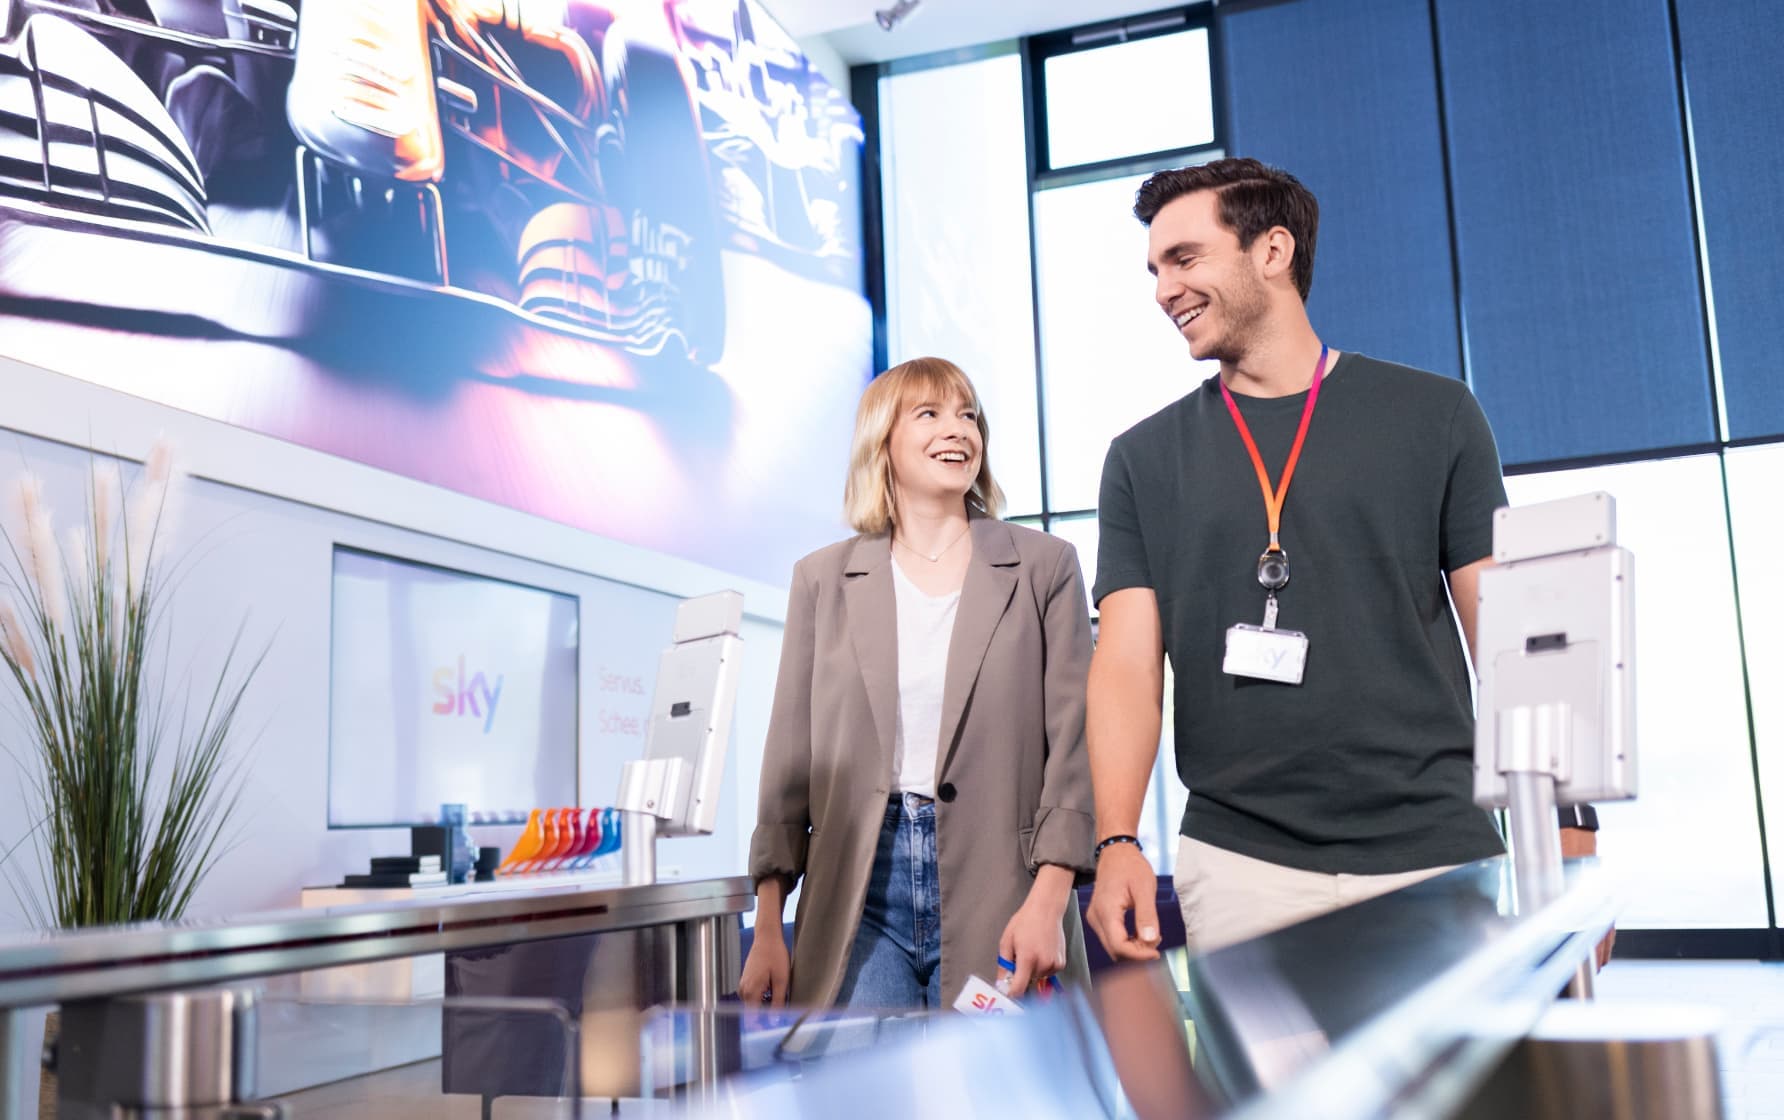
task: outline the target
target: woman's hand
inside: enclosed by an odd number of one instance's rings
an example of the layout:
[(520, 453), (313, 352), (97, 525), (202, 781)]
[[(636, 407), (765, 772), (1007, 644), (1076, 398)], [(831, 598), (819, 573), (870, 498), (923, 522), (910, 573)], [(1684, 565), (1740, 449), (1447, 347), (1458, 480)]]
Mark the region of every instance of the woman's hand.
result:
[(1033, 985), (1063, 970), (1066, 965), (1067, 951), (1063, 917), (1072, 886), (1073, 873), (1068, 869), (1045, 864), (1038, 871), (1035, 882), (1023, 904), (1006, 925), (999, 940), (999, 955), (1015, 964), (1009, 989), (1010, 995), (1022, 995)]
[(789, 953), (780, 922), (769, 925), (758, 923), (749, 953), (742, 970), (738, 990), (740, 999), (746, 1008), (756, 1007), (766, 1002), (775, 1007), (783, 1006), (787, 1000), (791, 969)]

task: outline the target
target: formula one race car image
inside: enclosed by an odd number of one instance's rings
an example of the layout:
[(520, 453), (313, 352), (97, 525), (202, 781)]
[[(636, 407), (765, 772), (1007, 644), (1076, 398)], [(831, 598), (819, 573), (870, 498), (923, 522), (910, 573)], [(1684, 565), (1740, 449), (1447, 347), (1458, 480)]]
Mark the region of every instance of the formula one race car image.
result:
[(785, 482), (846, 453), (855, 401), (872, 372), (872, 326), (860, 254), (860, 118), (752, 0), (0, 0), (0, 357), (656, 551), (772, 579), (836, 528), (828, 494)]
[[(141, 312), (209, 315), (229, 291), (270, 291), (287, 313), (239, 308), (228, 329), (290, 334), (337, 329), (326, 309), (380, 287), (405, 294), (390, 306), (428, 308), (416, 292), (431, 291), (450, 316), (455, 299), (506, 309), (521, 334), (541, 330), (643, 356), (675, 354), (709, 365), (726, 346), (723, 249), (753, 253), (814, 279), (859, 285), (858, 231), (849, 196), (862, 136), (854, 114), (787, 44), (759, 35), (749, 2), (614, 0), (55, 0), (0, 0), (0, 288), (9, 295), (130, 310), (129, 283), (149, 288), (191, 274), (190, 298), (211, 300), (182, 310), (179, 290), (143, 291)], [(139, 275), (120, 275), (115, 261), (78, 279), (42, 262), (67, 260), (66, 239), (34, 249), (22, 226), (143, 241)], [(275, 283), (230, 270), (256, 259), (284, 270)], [(175, 266), (179, 253), (215, 254), (217, 268)]]
[(788, 36), (753, 16), (750, 4), (690, 3), (676, 5), (684, 53), (693, 66), (702, 132), (716, 170), (718, 203), (731, 225), (733, 243), (769, 256), (791, 270), (853, 284), (859, 278), (858, 203), (850, 188), (863, 137), (857, 114), (839, 92), (820, 76)]

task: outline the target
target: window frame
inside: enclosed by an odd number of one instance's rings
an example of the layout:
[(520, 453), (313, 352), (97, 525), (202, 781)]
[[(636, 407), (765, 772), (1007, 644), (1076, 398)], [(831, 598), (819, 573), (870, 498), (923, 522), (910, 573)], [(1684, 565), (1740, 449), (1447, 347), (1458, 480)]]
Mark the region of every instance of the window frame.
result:
[[(1172, 158), (1202, 150), (1224, 150), (1228, 137), (1219, 33), (1212, 2), (1184, 5), (1032, 36), (1023, 41), (1028, 83), (1026, 91), (1031, 125), (1029, 136), (1031, 185), (1050, 185), (1055, 176), (1073, 176), (1079, 181), (1112, 177), (1167, 165)], [(1213, 134), (1209, 143), (1141, 152), (1090, 163), (1054, 167), (1051, 161), (1047, 118), (1046, 63), (1050, 59), (1120, 44), (1147, 40), (1199, 29), (1207, 35)]]
[[(876, 216), (880, 186), (874, 85), (880, 75), (949, 64), (992, 52), (1019, 51), (1023, 59), (1024, 125), (1028, 157), (1031, 301), (1036, 310), (1034, 346), (1038, 453), (1041, 464), (1042, 507), (1037, 515), (1025, 510), (1020, 520), (1051, 532), (1053, 520), (1094, 515), (1095, 509), (1054, 508), (1048, 487), (1046, 365), (1040, 330), (1034, 199), (1044, 190), (1195, 162), (1230, 150), (1233, 132), (1227, 88), (1222, 22), (1206, 1), (964, 50), (854, 67), (852, 86), (867, 129), (863, 172), (864, 227), (870, 300), (874, 306), (876, 366), (885, 368), (885, 294), (874, 256), (884, 234)], [(1096, 163), (1053, 169), (1046, 150), (1045, 60), (1059, 55), (1197, 27), (1207, 27), (1214, 136), (1211, 145), (1138, 154)], [(1742, 633), (1740, 653), (1756, 797), (1750, 810), (1758, 815), (1768, 927), (1753, 929), (1648, 929), (1624, 932), (1619, 956), (1724, 956), (1784, 960), (1784, 862), (1773, 852), (1766, 823), (1766, 790), (1761, 772), (1759, 727), (1754, 719), (1747, 637)], [(1505, 464), (1506, 476), (1675, 457), (1683, 454), (1716, 453), (1723, 462), (1723, 503), (1729, 503), (1728, 452), (1747, 447), (1784, 443), (1784, 433), (1731, 438), (1723, 393), (1715, 311), (1709, 293), (1710, 262), (1703, 222), (1698, 161), (1690, 139), (1692, 123), (1681, 54), (1675, 50), (1673, 59), (1687, 139), (1685, 156), (1697, 245), (1717, 438), (1699, 445)], [(1740, 561), (1733, 537), (1740, 532), (1727, 512), (1730, 539), (1726, 541), (1738, 605), (1742, 583), (1756, 578)], [(1466, 340), (1466, 310), (1459, 290), (1449, 294), (1458, 304), (1463, 380), (1471, 382)], [(1154, 769), (1155, 780), (1170, 781), (1162, 750)], [(1746, 616), (1737, 608), (1737, 620), (1744, 625)]]

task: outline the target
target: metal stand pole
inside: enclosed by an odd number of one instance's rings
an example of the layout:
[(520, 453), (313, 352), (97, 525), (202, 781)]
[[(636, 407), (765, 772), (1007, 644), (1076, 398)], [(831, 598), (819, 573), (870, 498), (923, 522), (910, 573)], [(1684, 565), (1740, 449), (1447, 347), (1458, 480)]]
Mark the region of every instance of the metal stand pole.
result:
[[(1544, 773), (1513, 771), (1506, 773), (1509, 798), (1508, 814), (1512, 845), (1514, 888), (1518, 911), (1530, 913), (1560, 896), (1565, 884), (1557, 821), (1554, 776)], [(1595, 961), (1590, 957), (1579, 964), (1565, 991), (1568, 997), (1590, 1001), (1594, 996)]]
[(707, 1104), (716, 1101), (716, 1090), (720, 1075), (720, 1064), (717, 1010), (719, 992), (720, 934), (718, 918), (700, 918), (684, 925), (685, 939), (681, 961), (680, 994), (691, 1019), (690, 1064), (698, 1098)]
[(623, 884), (629, 886), (648, 885), (657, 882), (656, 846), (658, 819), (653, 813), (621, 810), (622, 838)]
[(37, 1112), (29, 1107), (28, 1101), (35, 1100), (39, 1079), (40, 1057), (43, 1046), (43, 1016), (25, 1008), (2, 1008), (0, 1012), (0, 1120), (27, 1120), (36, 1116)]
[(63, 1004), (58, 1053), (58, 1115), (64, 1120), (110, 1120), (121, 1111), (176, 1116), (233, 1114), (262, 1115), (266, 1110), (243, 1104), (257, 1096), (258, 1000), (251, 989), (201, 988), (99, 998)]
[(720, 997), (722, 956), (720, 922), (715, 917), (703, 917), (685, 924), (687, 952), (682, 968), (680, 998), (688, 1005), (705, 1009), (716, 1007)]
[(1573, 976), (1564, 990), (1565, 997), (1573, 999), (1587, 1001), (1595, 999), (1595, 982), (1596, 966), (1595, 957), (1589, 957), (1578, 965)]
[(1506, 774), (1509, 798), (1509, 823), (1512, 847), (1515, 895), (1520, 913), (1532, 912), (1561, 895), (1564, 884), (1557, 820), (1554, 778), (1551, 774), (1513, 771)]

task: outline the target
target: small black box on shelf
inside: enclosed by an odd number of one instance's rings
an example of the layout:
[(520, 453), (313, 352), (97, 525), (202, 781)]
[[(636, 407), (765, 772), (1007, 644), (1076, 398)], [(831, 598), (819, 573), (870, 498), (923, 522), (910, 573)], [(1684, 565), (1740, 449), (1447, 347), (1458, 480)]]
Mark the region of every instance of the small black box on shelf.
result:
[(442, 863), (436, 856), (381, 856), (371, 858), (370, 866), (373, 873), (414, 873), (442, 870)]
[(500, 862), (501, 848), (492, 846), (483, 846), (478, 849), (478, 856), (475, 868), (475, 880), (480, 881), (489, 881), (495, 879), (495, 872)]
[(444, 872), (436, 871), (410, 874), (406, 873), (383, 873), (349, 874), (344, 877), (342, 886), (346, 888), (366, 889), (407, 888), (418, 886), (446, 886), (446, 876)]
[(437, 825), (411, 827), (411, 856), (439, 856), (443, 867), (445, 865), (448, 852), (449, 831), (445, 826)]

